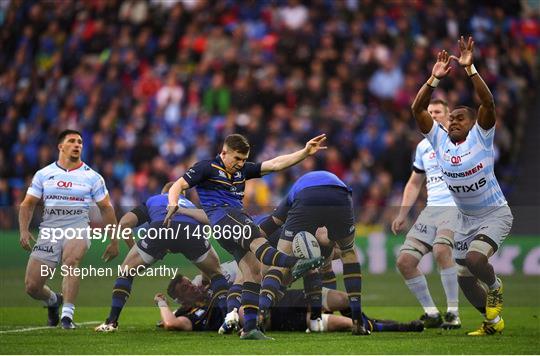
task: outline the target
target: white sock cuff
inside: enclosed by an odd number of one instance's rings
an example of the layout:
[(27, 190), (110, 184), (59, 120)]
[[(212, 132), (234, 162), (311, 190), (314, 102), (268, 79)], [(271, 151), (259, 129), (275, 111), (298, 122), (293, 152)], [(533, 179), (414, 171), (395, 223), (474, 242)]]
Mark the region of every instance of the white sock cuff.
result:
[(406, 279), (405, 282), (408, 285), (417, 284), (415, 283), (425, 282), (427, 285), (427, 281), (424, 275), (423, 274), (421, 275), (410, 279)]
[(441, 269), (440, 272), (441, 275), (450, 275), (457, 274), (457, 267), (455, 266), (453, 266), (445, 269)]

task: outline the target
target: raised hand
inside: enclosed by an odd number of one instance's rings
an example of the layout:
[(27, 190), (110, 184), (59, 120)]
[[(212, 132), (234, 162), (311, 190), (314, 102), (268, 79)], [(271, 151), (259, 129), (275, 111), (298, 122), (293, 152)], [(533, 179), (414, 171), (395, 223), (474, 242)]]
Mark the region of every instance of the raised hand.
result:
[(473, 65), (473, 55), (474, 41), (470, 35), (466, 43), (462, 35), (458, 42), (460, 50), (460, 57), (453, 56), (449, 57), (454, 60), (458, 61), (459, 65), (466, 67)]
[(327, 146), (323, 146), (323, 142), (324, 143), (326, 139), (326, 135), (325, 134), (321, 134), (307, 142), (305, 147), (307, 154), (311, 156), (320, 150), (327, 149)]
[(440, 79), (448, 75), (448, 74), (451, 70), (450, 61), (450, 57), (447, 51), (443, 50), (437, 54), (437, 61), (434, 65), (432, 70), (432, 74), (435, 78)]

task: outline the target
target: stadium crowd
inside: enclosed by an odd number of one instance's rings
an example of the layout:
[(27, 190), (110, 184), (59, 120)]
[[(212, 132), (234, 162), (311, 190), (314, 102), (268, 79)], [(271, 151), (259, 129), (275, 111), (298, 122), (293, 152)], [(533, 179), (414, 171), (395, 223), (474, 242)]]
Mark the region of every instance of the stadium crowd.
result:
[[(57, 134), (68, 127), (82, 131), (84, 142), (83, 160), (103, 176), (120, 215), (159, 191), (165, 182), (176, 179), (196, 161), (213, 156), (226, 135), (236, 132), (245, 134), (252, 144), (251, 159), (259, 161), (301, 148), (306, 140), (320, 133), (327, 133), (329, 149), (323, 154), (285, 172), (264, 177), (246, 189), (246, 206), (255, 210), (276, 205), (299, 175), (319, 167), (334, 173), (352, 187), (360, 224), (389, 223), (394, 215), (386, 207), (399, 205), (403, 188), (410, 173), (413, 151), (420, 138), (409, 107), (432, 67), (437, 52), (443, 49), (458, 54), (457, 41), (459, 34), (473, 34), (480, 57), (474, 62), (494, 94), (497, 110), (497, 173), (504, 192), (512, 189), (513, 162), (524, 102), (531, 98), (537, 83), (538, 49), (540, 45), (540, 12), (536, 1), (419, 1), (391, 2), (346, 0), (290, 1), (238, 1), (226, 0), (30, 1), (15, 0), (0, 2), (0, 206), (19, 205), (34, 172), (55, 160)], [(455, 70), (434, 94), (447, 100), (451, 108), (459, 103), (474, 106), (473, 91), (463, 70)]]

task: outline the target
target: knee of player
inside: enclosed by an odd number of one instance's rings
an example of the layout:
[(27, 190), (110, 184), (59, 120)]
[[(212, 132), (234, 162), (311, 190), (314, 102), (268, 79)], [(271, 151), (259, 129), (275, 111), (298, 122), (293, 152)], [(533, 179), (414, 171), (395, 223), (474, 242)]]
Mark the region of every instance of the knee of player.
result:
[(466, 262), (467, 267), (471, 270), (475, 270), (482, 266), (486, 264), (487, 260), (487, 257), (477, 252), (473, 251), (466, 253), (465, 263)]
[(63, 260), (62, 264), (67, 266), (76, 267), (80, 264), (81, 260), (81, 258), (73, 257), (67, 257)]
[(398, 258), (396, 262), (397, 268), (398, 268), (400, 272), (404, 273), (408, 271), (413, 270), (415, 269), (418, 263), (418, 260), (417, 260), (412, 256), (406, 253), (401, 253)]
[(434, 257), (438, 264), (439, 264), (452, 261), (452, 250), (450, 246), (442, 244), (434, 244), (433, 249), (433, 253)]
[(40, 290), (43, 287), (36, 282), (37, 281), (30, 280), (26, 280), (25, 283), (25, 290), (28, 295), (32, 296), (38, 294)]

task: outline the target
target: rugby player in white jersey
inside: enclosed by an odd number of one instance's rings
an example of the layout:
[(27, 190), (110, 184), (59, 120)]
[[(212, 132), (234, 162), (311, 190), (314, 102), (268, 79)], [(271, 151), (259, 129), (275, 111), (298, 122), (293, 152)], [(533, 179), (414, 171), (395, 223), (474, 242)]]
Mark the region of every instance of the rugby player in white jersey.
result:
[[(116, 217), (103, 178), (96, 172), (81, 161), (83, 143), (81, 134), (74, 130), (64, 130), (58, 137), (59, 157), (57, 161), (43, 168), (36, 173), (21, 205), (19, 213), (20, 243), (23, 248), (31, 252), (27, 266), (25, 278), (26, 292), (34, 299), (43, 301), (48, 309), (48, 326), (57, 326), (60, 320), (59, 310), (62, 304), (61, 325), (65, 330), (77, 327), (73, 322), (74, 305), (79, 289), (79, 277), (74, 273), (65, 273), (62, 286), (62, 294), (53, 292), (46, 284), (49, 275), (42, 266), (53, 268), (60, 264), (73, 268), (77, 267), (90, 245), (90, 237), (84, 232), (89, 223), (90, 203), (95, 202), (99, 208), (105, 225), (116, 225)], [(31, 241), (35, 241), (29, 227), (35, 207), (42, 198), (44, 202), (43, 222), (40, 224), (38, 240), (32, 248)], [(102, 258), (107, 261), (118, 255), (118, 240), (111, 239)], [(54, 231), (66, 231), (64, 238)], [(56, 240), (49, 238), (55, 233), (60, 239)], [(67, 228), (72, 228), (68, 237)]]
[[(443, 179), (442, 174), (435, 157), (435, 153), (428, 140), (424, 138), (417, 146), (413, 166), (413, 171), (405, 187), (399, 213), (392, 224), (392, 231), (396, 234), (403, 229), (408, 213), (419, 195), (425, 180), (428, 194), (427, 206), (422, 212), (408, 233), (397, 259), (397, 266), (403, 277), (407, 286), (421, 304), (425, 312), (421, 318), (427, 328), (435, 328), (456, 329), (461, 327), (458, 311), (458, 290), (457, 273), (452, 251), (453, 245), (453, 235), (452, 226), (455, 222), (457, 212), (454, 201)], [(426, 279), (422, 272), (418, 267), (420, 260), (431, 250), (438, 266), (447, 301), (447, 311), (443, 319), (431, 296)], [(445, 100), (435, 99), (429, 103), (427, 110), (433, 120), (447, 128), (448, 124), (449, 109)]]
[[(473, 336), (491, 335), (500, 332), (504, 329), (504, 322), (500, 315), (503, 305), (503, 285), (488, 260), (499, 248), (511, 229), (513, 217), (495, 176), (494, 169), (494, 160), (495, 104), (491, 92), (473, 65), (473, 52), (474, 42), (470, 36), (466, 43), (462, 36), (459, 41), (460, 57), (451, 56), (445, 51), (439, 52), (431, 76), (418, 93), (412, 105), (413, 114), (421, 131), (430, 142), (434, 150), (445, 181), (459, 210), (455, 230), (454, 256), (458, 265), (458, 282), (466, 297), (486, 318), (479, 329), (467, 334)], [(457, 107), (450, 114), (448, 131), (434, 121), (427, 111), (432, 92), (442, 78), (446, 77), (451, 70), (450, 63), (452, 59), (457, 61), (466, 71), (472, 82), (476, 93), (481, 103), (476, 114), (474, 109), (467, 107)], [(487, 286), (487, 291), (479, 282)]]

